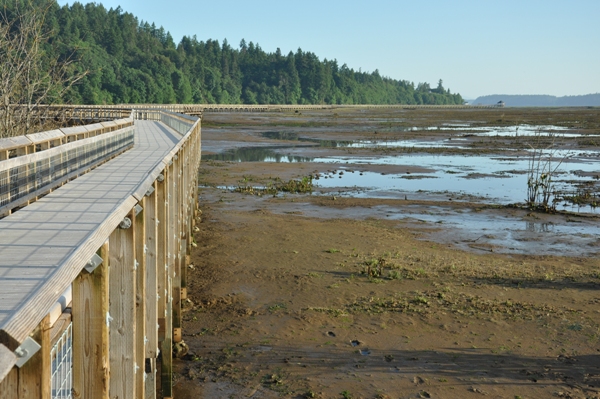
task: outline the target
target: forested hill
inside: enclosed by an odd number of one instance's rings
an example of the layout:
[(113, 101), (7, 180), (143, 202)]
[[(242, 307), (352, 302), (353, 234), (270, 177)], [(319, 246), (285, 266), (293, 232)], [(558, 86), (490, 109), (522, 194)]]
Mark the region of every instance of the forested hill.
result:
[(519, 107), (523, 106), (542, 107), (573, 106), (600, 106), (600, 93), (586, 95), (557, 97), (548, 95), (491, 95), (479, 97), (471, 103), (473, 104), (492, 105), (497, 103), (500, 101), (504, 101), (505, 105), (511, 107)]
[(381, 76), (377, 71), (369, 73), (354, 70), (333, 60), (321, 60), (313, 53), (299, 49), (286, 55), (278, 51), (267, 54), (257, 43), (243, 41), (237, 46), (232, 46), (225, 40), (221, 43), (215, 40), (200, 41), (195, 37), (185, 37), (177, 45), (166, 29), (139, 20), (133, 15), (118, 8), (108, 10), (99, 3), (74, 3), (68, 6), (53, 5), (45, 22), (52, 28), (51, 40), (57, 57), (68, 57), (74, 53), (80, 60), (74, 67), (80, 71), (86, 70), (90, 72), (71, 92), (66, 101), (86, 104), (139, 103), (236, 103), (257, 104), (462, 104), (462, 97), (443, 87), (441, 79), (433, 89), (426, 83), (414, 84), (405, 80), (399, 81)]

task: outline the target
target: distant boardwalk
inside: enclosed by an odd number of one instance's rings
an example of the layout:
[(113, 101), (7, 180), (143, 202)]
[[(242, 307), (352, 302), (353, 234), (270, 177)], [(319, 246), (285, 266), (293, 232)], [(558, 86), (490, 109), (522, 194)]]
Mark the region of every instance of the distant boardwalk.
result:
[(346, 109), (446, 109), (481, 109), (498, 108), (498, 105), (420, 105), (402, 104), (380, 105), (359, 104), (357, 105), (255, 105), (233, 104), (168, 104), (164, 105), (148, 104), (120, 104), (118, 105), (109, 105), (98, 108), (98, 106), (75, 105), (71, 106), (53, 106), (56, 110), (56, 115), (60, 115), (63, 118), (70, 116), (74, 118), (89, 119), (93, 119), (107, 115), (113, 115), (117, 116), (132, 109), (163, 110), (191, 115), (202, 115), (202, 113), (227, 112), (281, 112), (301, 110)]

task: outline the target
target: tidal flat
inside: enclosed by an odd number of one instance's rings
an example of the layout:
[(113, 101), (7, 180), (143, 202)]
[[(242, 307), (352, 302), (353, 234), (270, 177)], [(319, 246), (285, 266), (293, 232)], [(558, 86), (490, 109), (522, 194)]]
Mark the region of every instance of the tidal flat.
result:
[[(177, 365), (178, 377), (175, 386), (180, 394), (204, 397), (403, 397), (597, 397), (600, 369), (596, 360), (600, 329), (597, 290), (600, 286), (599, 238), (600, 108), (404, 109), (341, 109), (291, 112), (206, 114), (203, 119), (200, 203), (203, 213), (195, 238), (197, 245), (189, 272), (184, 331), (190, 351)], [(538, 147), (552, 159), (552, 210), (526, 205), (532, 153)]]

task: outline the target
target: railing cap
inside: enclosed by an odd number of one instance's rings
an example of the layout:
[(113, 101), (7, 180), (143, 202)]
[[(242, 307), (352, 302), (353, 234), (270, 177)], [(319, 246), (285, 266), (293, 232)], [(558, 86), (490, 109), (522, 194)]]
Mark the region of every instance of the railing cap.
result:
[(84, 127), (86, 128), (88, 132), (91, 132), (102, 129), (105, 127), (100, 123), (95, 123), (93, 124), (85, 125)]
[(26, 137), (30, 140), (32, 144), (36, 144), (53, 140), (62, 139), (65, 135), (64, 133), (57, 129), (54, 130), (46, 131), (42, 132), (34, 133), (26, 135)]
[(30, 145), (33, 143), (25, 136), (15, 136), (17, 137), (0, 138), (0, 150), (10, 150), (21, 147)]
[(107, 127), (112, 127), (117, 126), (117, 123), (114, 121), (107, 121), (103, 122), (100, 122), (102, 126)]
[(75, 135), (79, 134), (88, 133), (87, 129), (83, 126), (72, 126), (74, 127), (61, 128), (60, 130), (67, 136)]

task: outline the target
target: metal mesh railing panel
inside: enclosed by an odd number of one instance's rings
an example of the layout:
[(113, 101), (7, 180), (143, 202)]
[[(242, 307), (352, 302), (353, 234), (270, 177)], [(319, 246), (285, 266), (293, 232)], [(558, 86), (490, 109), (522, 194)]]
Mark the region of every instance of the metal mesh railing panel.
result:
[(72, 325), (71, 322), (51, 350), (51, 395), (52, 399), (72, 399)]
[(132, 146), (134, 142), (134, 133), (132, 129), (110, 137), (97, 140), (91, 143), (79, 146), (41, 160), (13, 167), (7, 170), (0, 171), (0, 207), (16, 201), (46, 187), (72, 173), (97, 164), (121, 152), (128, 147)]

